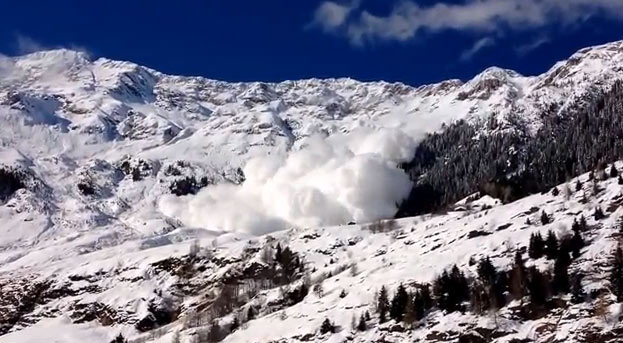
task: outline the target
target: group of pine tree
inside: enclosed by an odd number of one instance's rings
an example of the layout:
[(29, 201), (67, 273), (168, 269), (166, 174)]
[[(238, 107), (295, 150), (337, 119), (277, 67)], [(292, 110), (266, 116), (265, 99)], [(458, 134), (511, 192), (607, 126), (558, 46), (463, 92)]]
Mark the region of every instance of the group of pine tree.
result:
[[(379, 324), (392, 320), (410, 325), (424, 318), (431, 310), (436, 309), (448, 312), (461, 311), (470, 311), (477, 314), (494, 313), (508, 304), (511, 300), (519, 300), (540, 315), (545, 315), (550, 309), (548, 302), (553, 298), (567, 296), (572, 303), (578, 304), (598, 295), (587, 295), (582, 284), (584, 276), (580, 271), (569, 275), (569, 268), (574, 259), (578, 258), (586, 244), (582, 234), (589, 228), (584, 216), (574, 220), (571, 227), (573, 234), (560, 238), (550, 229), (544, 239), (539, 232), (531, 235), (527, 252), (530, 259), (535, 260), (543, 258), (554, 261), (552, 270), (543, 271), (533, 265), (527, 268), (523, 252), (517, 250), (510, 270), (498, 270), (488, 256), (477, 262), (470, 260), (471, 265), (476, 265), (476, 277), (470, 278), (456, 266), (444, 271), (430, 284), (418, 284), (409, 288), (403, 284), (398, 285), (392, 296), (384, 285), (376, 295), (375, 308)], [(610, 260), (609, 290), (616, 298), (618, 302), (623, 302), (623, 250), (619, 244)], [(353, 329), (366, 330), (370, 319), (367, 311)], [(334, 332), (334, 325), (327, 319), (323, 322), (321, 333)], [(540, 218), (547, 223), (552, 219), (543, 211)], [(623, 235), (623, 220), (618, 224), (619, 232)]]
[(603, 170), (603, 166), (623, 158), (623, 115), (623, 81), (617, 81), (609, 91), (587, 95), (579, 106), (567, 108), (561, 113), (559, 107), (553, 106), (545, 110), (541, 116), (543, 124), (536, 134), (530, 134), (529, 124), (518, 114), (510, 115), (504, 123), (499, 123), (494, 115), (482, 123), (459, 121), (448, 126), (442, 131), (428, 135), (418, 146), (412, 160), (402, 166), (410, 175), (414, 185), (410, 195), (401, 205), (397, 217), (403, 217), (426, 213), (444, 208), (469, 195), (479, 191), (509, 202), (530, 194), (545, 191), (574, 177), (595, 169)]
[[(197, 328), (190, 341), (192, 343), (212, 343), (219, 342), (227, 336), (240, 328), (243, 324), (256, 318), (257, 310), (254, 306), (247, 306), (246, 311), (239, 311), (232, 316), (232, 320), (226, 323), (218, 319), (232, 313), (242, 303), (239, 298), (239, 291), (235, 287), (225, 284), (213, 301), (209, 311), (202, 313), (187, 313), (184, 324), (184, 328)], [(304, 264), (299, 254), (288, 247), (277, 243), (274, 247), (270, 244), (266, 246), (261, 257), (267, 265), (258, 284), (266, 289), (278, 286), (287, 286), (302, 275), (304, 271)], [(296, 287), (283, 287), (281, 296), (283, 304), (290, 306), (302, 301), (309, 293), (309, 283), (302, 282)], [(190, 249), (189, 255), (193, 260), (200, 253), (201, 247), (195, 242)], [(121, 333), (113, 339), (110, 343), (129, 343)], [(171, 343), (180, 343), (180, 332), (175, 332)], [(142, 340), (134, 340), (133, 343), (138, 343)], [(156, 330), (152, 330), (152, 334), (156, 334)]]
[[(375, 308), (379, 324), (391, 320), (411, 324), (423, 319), (432, 308), (448, 312), (461, 311), (471, 311), (478, 314), (495, 312), (514, 300), (526, 301), (542, 314), (548, 312), (548, 302), (553, 298), (568, 295), (571, 303), (580, 303), (588, 299), (582, 286), (583, 275), (579, 271), (569, 276), (569, 268), (573, 260), (579, 257), (585, 244), (583, 233), (588, 230), (586, 218), (580, 215), (571, 226), (572, 235), (558, 237), (551, 229), (544, 237), (539, 231), (530, 236), (527, 252), (529, 258), (535, 260), (543, 258), (554, 262), (551, 270), (543, 271), (534, 266), (527, 267), (521, 250), (516, 252), (512, 267), (508, 270), (498, 270), (487, 256), (478, 262), (470, 260), (470, 265), (476, 265), (476, 276), (470, 278), (456, 266), (444, 271), (430, 284), (419, 284), (410, 288), (400, 283), (390, 300), (388, 289), (383, 286), (378, 293)], [(278, 243), (276, 248), (268, 250), (265, 258), (269, 265), (270, 286), (287, 285), (304, 271), (304, 264), (296, 253)], [(215, 319), (207, 329), (199, 330), (193, 338), (193, 342), (217, 342), (240, 327), (241, 323), (238, 317), (234, 316), (234, 321), (222, 327)], [(615, 251), (611, 260), (609, 283), (611, 293), (615, 295), (618, 302), (623, 302), (623, 251), (619, 245)], [(292, 305), (301, 301), (309, 294), (310, 286), (304, 282), (300, 286), (284, 294), (284, 303)], [(623, 179), (613, 164), (607, 173), (605, 169), (598, 174), (591, 172), (588, 178), (593, 182), (594, 194), (599, 193), (597, 179), (618, 178), (618, 183), (623, 185)], [(373, 317), (366, 311), (352, 318), (352, 329), (366, 332)], [(326, 317), (318, 331), (322, 334), (334, 332), (338, 328)], [(543, 210), (538, 217), (542, 225), (551, 224), (552, 218)], [(597, 206), (592, 215), (597, 222), (606, 217), (601, 207)], [(255, 310), (252, 306), (248, 308), (247, 320), (255, 320)], [(574, 191), (581, 191), (583, 186), (577, 179)], [(114, 343), (126, 342), (120, 334), (115, 338)], [(554, 186), (551, 195), (558, 196), (561, 192)], [(623, 220), (618, 225), (623, 236)], [(570, 193), (571, 189), (565, 189), (564, 193)], [(340, 297), (346, 296), (344, 289)], [(229, 307), (225, 314), (232, 312)], [(231, 299), (225, 301), (232, 305)]]
[[(469, 279), (456, 265), (444, 271), (430, 284), (417, 284), (410, 289), (403, 284), (399, 285), (391, 297), (387, 288), (383, 285), (376, 296), (374, 308), (380, 324), (392, 320), (410, 325), (424, 318), (431, 310), (436, 309), (448, 312), (461, 311), (470, 311), (477, 314), (494, 313), (513, 300), (525, 301), (542, 313), (546, 313), (548, 301), (555, 297), (569, 295), (569, 300), (573, 303), (580, 303), (588, 300), (582, 284), (583, 276), (580, 272), (569, 276), (569, 267), (574, 259), (580, 257), (582, 249), (586, 244), (582, 234), (589, 229), (584, 216), (580, 216), (571, 226), (573, 234), (560, 238), (550, 229), (544, 239), (540, 233), (533, 233), (530, 237), (527, 252), (529, 258), (535, 260), (543, 258), (554, 261), (553, 270), (541, 271), (535, 266), (527, 267), (521, 249), (515, 253), (513, 264), (509, 270), (498, 270), (488, 256), (477, 262), (470, 260), (470, 265), (476, 265), (476, 276)], [(618, 302), (623, 302), (623, 251), (619, 245), (610, 260), (610, 271), (609, 275), (610, 292), (615, 295)], [(206, 330), (199, 330), (193, 338), (192, 342), (217, 342), (223, 339), (227, 333), (237, 330), (241, 324), (235, 316), (234, 321), (226, 327), (221, 327), (216, 319)], [(295, 273), (300, 266), (300, 259), (287, 247), (277, 246), (273, 258), (274, 263), (279, 264), (285, 273), (278, 274), (285, 277), (288, 272)], [(366, 331), (373, 317), (366, 311), (352, 319), (352, 330)], [(326, 318), (319, 329), (320, 334), (332, 333), (336, 331), (336, 327), (330, 319)], [(543, 211), (539, 217), (543, 225), (551, 222), (549, 215)], [(118, 335), (111, 343), (127, 343), (122, 335)], [(250, 306), (247, 320), (254, 320), (255, 314)], [(623, 221), (619, 225), (619, 230), (623, 235)], [(179, 340), (179, 333), (175, 333), (174, 340)], [(594, 215), (597, 220), (599, 215), (597, 210)], [(305, 290), (303, 298), (308, 294)]]

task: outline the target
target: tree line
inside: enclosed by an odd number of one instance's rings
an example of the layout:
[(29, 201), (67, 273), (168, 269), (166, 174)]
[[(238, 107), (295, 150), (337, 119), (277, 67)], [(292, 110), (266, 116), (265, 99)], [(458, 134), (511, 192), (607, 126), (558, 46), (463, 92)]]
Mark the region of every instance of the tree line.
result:
[[(541, 115), (543, 124), (536, 134), (529, 134), (528, 124), (517, 114), (509, 114), (505, 123), (499, 123), (494, 114), (483, 122), (473, 123), (459, 121), (447, 126), (441, 132), (430, 134), (417, 147), (412, 160), (402, 166), (414, 182), (410, 195), (400, 206), (397, 216), (404, 217), (435, 211), (478, 191), (488, 194), (508, 202), (530, 194), (544, 191), (580, 174), (596, 169), (602, 171), (607, 164), (623, 158), (623, 94), (623, 81), (617, 81), (610, 90), (604, 93), (594, 92), (586, 95), (581, 104), (559, 113), (559, 108), (555, 106), (545, 109)], [(611, 175), (618, 174), (618, 170), (611, 170)]]
[[(549, 302), (554, 297), (568, 296), (571, 302), (576, 304), (587, 301), (588, 297), (582, 285), (584, 274), (580, 272), (569, 275), (569, 268), (573, 260), (581, 256), (581, 249), (587, 245), (582, 235), (588, 228), (585, 217), (573, 220), (572, 228), (573, 234), (560, 238), (552, 231), (548, 231), (545, 240), (539, 232), (531, 235), (528, 249), (528, 258), (534, 260), (543, 258), (555, 261), (552, 270), (543, 271), (533, 265), (527, 268), (525, 259), (521, 250), (516, 251), (512, 265), (509, 270), (498, 270), (488, 256), (477, 262), (469, 262), (476, 264), (476, 272), (474, 277), (469, 277), (456, 265), (444, 271), (431, 283), (418, 284), (409, 287), (401, 282), (390, 297), (388, 287), (382, 286), (375, 296), (374, 308), (379, 324), (392, 320), (410, 325), (425, 318), (430, 311), (436, 309), (447, 312), (459, 311), (463, 312), (470, 311), (477, 314), (495, 313), (513, 300), (520, 300), (530, 312), (525, 314), (533, 319), (547, 314), (551, 308)], [(609, 261), (609, 290), (616, 298), (617, 302), (623, 302), (623, 249), (618, 245)], [(330, 320), (326, 319), (321, 329), (321, 333), (332, 332), (334, 327)], [(355, 328), (368, 328), (366, 314), (360, 317), (360, 321)], [(619, 232), (623, 235), (623, 222), (619, 222)]]

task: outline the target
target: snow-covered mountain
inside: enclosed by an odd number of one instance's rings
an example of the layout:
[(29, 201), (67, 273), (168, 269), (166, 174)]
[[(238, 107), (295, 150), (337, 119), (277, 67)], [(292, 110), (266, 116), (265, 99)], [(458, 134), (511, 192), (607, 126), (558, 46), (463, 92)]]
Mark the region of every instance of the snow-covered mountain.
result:
[[(443, 130), (443, 125), (462, 118), (476, 125), (491, 116), (533, 134), (543, 124), (543, 114), (581, 106), (588, 95), (608, 90), (623, 74), (623, 41), (580, 50), (542, 75), (528, 77), (500, 68), (490, 68), (468, 81), (451, 80), (417, 87), (385, 82), (361, 82), (349, 79), (315, 79), (274, 83), (230, 83), (197, 77), (170, 76), (132, 63), (104, 59), (90, 60), (85, 53), (67, 50), (43, 51), (20, 57), (0, 59), (0, 228), (0, 283), (3, 296), (0, 305), (1, 342), (38, 342), (52, 330), (60, 342), (83, 340), (107, 342), (121, 330), (128, 337), (139, 337), (138, 322), (143, 332), (161, 325), (170, 332), (196, 309), (208, 307), (225, 277), (241, 268), (261, 268), (260, 253), (274, 238), (303, 256), (314, 280), (329, 270), (357, 264), (357, 272), (330, 277), (323, 283), (327, 296), (307, 299), (289, 308), (279, 304), (278, 288), (264, 289), (257, 319), (225, 339), (235, 342), (326, 340), (342, 341), (350, 335), (348, 330), (331, 337), (313, 335), (323, 318), (330, 316), (345, 328), (353, 315), (369, 308), (374, 291), (381, 282), (393, 290), (399, 282), (427, 282), (453, 262), (465, 267), (468, 257), (491, 256), (499, 266), (507, 266), (512, 255), (500, 252), (526, 245), (529, 234), (540, 227), (521, 228), (518, 214), (535, 206), (559, 213), (560, 221), (566, 223), (583, 211), (589, 213), (595, 203), (610, 203), (621, 192), (614, 182), (589, 205), (541, 195), (473, 214), (454, 212), (447, 215), (401, 220), (393, 233), (371, 234), (364, 225), (334, 226), (352, 221), (360, 223), (391, 216), (409, 183), (395, 165), (409, 158), (414, 146), (427, 132)], [(381, 325), (352, 339), (360, 341), (415, 339), (434, 331), (456, 331), (461, 322), (473, 328), (482, 320), (463, 315), (446, 321), (438, 312), (425, 329), (404, 333), (389, 332)], [(594, 263), (598, 252), (611, 245), (611, 220), (589, 232), (595, 239), (582, 258)], [(536, 337), (536, 327), (551, 321), (525, 323), (507, 318), (515, 337)], [(189, 243), (196, 238), (211, 252), (188, 264)], [(180, 276), (178, 267), (192, 265), (192, 274)], [(494, 225), (513, 223), (512, 229), (496, 232)], [(468, 238), (471, 231), (493, 233), (481, 238)], [(339, 298), (340, 288), (350, 287), (353, 293)], [(248, 223), (261, 217), (261, 229)], [(195, 328), (182, 331), (185, 341)], [(257, 235), (292, 227), (263, 237)], [(241, 221), (242, 212), (254, 215)]]

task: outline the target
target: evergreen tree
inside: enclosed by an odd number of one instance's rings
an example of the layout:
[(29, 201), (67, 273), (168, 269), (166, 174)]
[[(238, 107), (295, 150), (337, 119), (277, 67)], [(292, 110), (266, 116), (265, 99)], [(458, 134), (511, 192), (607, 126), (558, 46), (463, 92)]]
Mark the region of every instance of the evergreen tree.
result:
[(490, 297), (492, 301), (492, 307), (498, 309), (504, 307), (506, 304), (506, 298), (505, 293), (510, 290), (509, 285), (509, 278), (505, 272), (498, 273), (494, 283), (491, 288)]
[(553, 196), (557, 196), (559, 195), (559, 191), (557, 187), (555, 187), (551, 190), (553, 191), (551, 192)]
[(371, 317), (368, 311), (365, 311), (364, 316), (365, 320), (367, 321), (371, 319)]
[(570, 241), (570, 248), (573, 258), (575, 258), (579, 257), (581, 253), (581, 249), (585, 246), (585, 243), (580, 230), (580, 226), (574, 219), (574, 222), (572, 226), (573, 234), (573, 235)]
[(330, 333), (334, 333), (335, 331), (335, 327), (327, 317), (322, 323), (320, 329), (320, 334)]
[(571, 228), (573, 232), (580, 231), (581, 231), (580, 225), (576, 218), (574, 218)]
[(417, 316), (415, 306), (415, 294), (409, 294), (403, 318), (403, 320), (407, 325), (411, 325), (413, 323), (417, 320)]
[(424, 305), (424, 300), (422, 296), (422, 292), (421, 290), (417, 290), (414, 295), (413, 301), (414, 313), (415, 319), (418, 320), (422, 319), (424, 316), (425, 310), (426, 312)]
[(598, 206), (595, 208), (594, 215), (594, 219), (597, 220), (597, 221), (605, 218), (605, 215), (603, 211), (600, 206)]
[(527, 278), (526, 273), (526, 268), (520, 251), (517, 251), (514, 258), (514, 263), (512, 268), (509, 274), (510, 293), (513, 299), (521, 299), (526, 293)]
[(389, 301), (387, 291), (385, 287), (386, 286), (382, 286), (380, 291), (379, 292), (378, 300), (377, 305), (377, 312), (379, 315), (379, 321), (380, 323), (384, 323), (387, 319), (387, 315), (389, 310)]
[(578, 273), (573, 276), (572, 281), (571, 293), (572, 293), (571, 301), (576, 304), (583, 302), (585, 299), (586, 295), (583, 288), (582, 283), (583, 275), (580, 273)]
[(424, 311), (426, 311), (432, 308), (434, 303), (431, 293), (430, 286), (429, 284), (424, 284), (419, 287), (419, 294), (422, 300), (422, 303)]
[(546, 275), (540, 272), (537, 268), (533, 266), (528, 269), (529, 278), (528, 279), (528, 288), (530, 295), (530, 299), (533, 304), (538, 305), (544, 305), (549, 295), (549, 281)]
[(367, 324), (364, 315), (362, 314), (359, 319), (359, 321), (357, 326), (357, 330), (360, 331), (366, 331), (367, 329)]
[(554, 259), (557, 257), (559, 245), (558, 247), (558, 240), (555, 234), (552, 230), (549, 230), (545, 244), (545, 255), (546, 255), (548, 259)]
[(457, 288), (456, 293), (457, 303), (468, 300), (469, 296), (469, 284), (463, 272), (460, 271), (458, 267), (455, 264), (451, 270), (451, 276), (452, 284)]
[(548, 214), (544, 211), (542, 211), (541, 214), (540, 218), (542, 225), (546, 225), (550, 223), (551, 221), (551, 220)]
[(275, 255), (273, 259), (275, 261), (280, 263), (283, 259), (282, 248), (280, 244), (279, 242), (275, 250)]
[(568, 293), (570, 289), (570, 283), (568, 273), (568, 268), (570, 261), (569, 256), (567, 252), (560, 252), (557, 257), (554, 266), (554, 273), (552, 283), (552, 287), (553, 291), (557, 294)]
[(288, 247), (283, 247), (278, 242), (275, 252), (273, 260), (278, 267), (278, 274), (275, 281), (276, 281), (280, 284), (288, 283), (295, 279), (297, 275), (298, 275), (302, 268), (302, 264), (297, 254)]
[(619, 176), (618, 170), (617, 169), (614, 164), (613, 164), (610, 169), (610, 173), (609, 173), (611, 178), (614, 178)]
[(575, 186), (575, 190), (577, 191), (581, 191), (582, 189), (582, 184), (579, 179), (576, 182)]
[(208, 332), (207, 336), (208, 342), (218, 342), (222, 339), (222, 335), (221, 328), (218, 322), (218, 320), (214, 320), (211, 325)]
[(451, 285), (450, 274), (445, 269), (440, 276), (434, 281), (433, 286), (433, 291), (437, 305), (441, 309), (451, 311), (448, 309), (452, 308), (454, 311), (450, 302), (450, 291)]
[(580, 227), (580, 231), (585, 231), (587, 228), (587, 224), (586, 219), (582, 214), (580, 217), (579, 223)]
[(391, 301), (390, 314), (390, 318), (396, 320), (397, 322), (401, 321), (405, 312), (409, 296), (404, 286), (400, 284), (397, 289), (395, 295)]
[(253, 306), (249, 306), (249, 307), (247, 311), (247, 321), (251, 321), (251, 320), (255, 319), (255, 312)]
[(431, 296), (429, 284), (423, 284), (425, 285), (420, 285), (414, 294), (413, 299), (414, 312), (416, 320), (421, 320), (424, 316), (426, 311), (433, 307), (433, 300)]
[(538, 231), (537, 233), (533, 233), (530, 238), (528, 253), (530, 258), (537, 259), (542, 257), (545, 251), (545, 243), (540, 233)]
[(491, 308), (489, 293), (483, 282), (477, 279), (471, 286), (471, 295), (470, 299), (471, 311), (478, 314), (482, 314)]
[(487, 285), (490, 286), (492, 285), (496, 277), (497, 273), (496, 269), (493, 265), (489, 257), (485, 257), (487, 258), (482, 259), (479, 264), (477, 270), (479, 279)]
[(127, 341), (121, 333), (120, 333), (110, 342), (113, 343), (127, 343)]
[(610, 281), (612, 293), (617, 297), (617, 302), (623, 302), (623, 252), (619, 244), (616, 249), (612, 258), (611, 262)]
[(438, 307), (443, 310), (450, 312), (458, 311), (463, 309), (462, 303), (470, 298), (470, 288), (466, 278), (456, 265), (454, 265), (450, 272), (444, 271), (435, 281), (433, 288), (433, 292), (436, 298)]
[(619, 185), (623, 185), (623, 178), (620, 174), (617, 178), (617, 182)]

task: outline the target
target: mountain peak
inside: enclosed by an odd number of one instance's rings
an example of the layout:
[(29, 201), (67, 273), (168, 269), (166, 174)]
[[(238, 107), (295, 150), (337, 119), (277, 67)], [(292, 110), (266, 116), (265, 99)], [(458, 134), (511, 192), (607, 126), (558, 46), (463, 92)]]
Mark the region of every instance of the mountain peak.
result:
[(499, 80), (505, 79), (521, 77), (523, 76), (521, 74), (513, 70), (499, 67), (495, 66), (492, 66), (487, 68), (483, 71), (474, 77), (475, 80), (490, 79), (501, 79)]
[(58, 63), (63, 62), (71, 64), (87, 64), (91, 62), (88, 54), (83, 51), (72, 50), (64, 48), (60, 48), (58, 49), (46, 50), (34, 52), (29, 54), (17, 57), (16, 59), (23, 62), (28, 61), (34, 63)]
[[(301, 341), (321, 341), (315, 329), (328, 317), (344, 328), (352, 316), (361, 316), (380, 284), (392, 287), (430, 282), (451, 262), (471, 274), (478, 268), (469, 261), (491, 256), (500, 267), (513, 259), (515, 251), (525, 251), (530, 234), (559, 228), (559, 223), (568, 226), (582, 212), (589, 221), (590, 246), (584, 256), (597, 256), (604, 248), (602, 237), (611, 233), (619, 213), (593, 222), (594, 203), (619, 205), (621, 188), (616, 179), (593, 178), (600, 186), (587, 203), (582, 184), (593, 187), (585, 174), (573, 182), (575, 191), (539, 194), (507, 204), (474, 193), (498, 168), (501, 176), (523, 169), (543, 145), (524, 145), (524, 141), (551, 142), (550, 130), (540, 130), (530, 139), (531, 129), (551, 125), (545, 117), (553, 108), (585, 106), (591, 92), (604, 92), (622, 77), (623, 41), (582, 50), (539, 77), (525, 77), (515, 71), (498, 67), (487, 68), (466, 83), (453, 79), (416, 88), (400, 83), (358, 81), (348, 78), (268, 82), (221, 82), (201, 77), (171, 76), (133, 63), (100, 58), (93, 61), (84, 52), (59, 48), (1, 60), (0, 85), (0, 149), (0, 293), (7, 295), (0, 302), (0, 335), (13, 331), (0, 342), (38, 342), (31, 333), (80, 328), (90, 335), (101, 330), (106, 337), (99, 340), (72, 337), (70, 341), (108, 342), (121, 331), (137, 341), (147, 336), (139, 332), (167, 323), (154, 322), (155, 318), (193, 318), (196, 309), (210, 309), (221, 285), (244, 285), (244, 311), (256, 318), (233, 332), (224, 342), (275, 341), (297, 336), (290, 328), (300, 328)], [(370, 342), (391, 333), (395, 341), (423, 341), (425, 331), (440, 333), (429, 336), (434, 343), (449, 329), (446, 318), (467, 325), (452, 325), (451, 330), (479, 329), (472, 315), (450, 314), (434, 310), (412, 330), (368, 320), (368, 333), (353, 337), (352, 342)], [(453, 199), (471, 195), (448, 213), (363, 225), (359, 224), (395, 215), (397, 205), (412, 190), (408, 174), (431, 184), (424, 200), (436, 203), (431, 197), (446, 197), (451, 209)], [(309, 268), (311, 280), (319, 280), (313, 294), (299, 298), (298, 284), (276, 288), (274, 273), (273, 248), (279, 243), (300, 255)], [(537, 332), (534, 320), (516, 320), (516, 313), (532, 312), (519, 309), (499, 317), (502, 328), (517, 328), (517, 333), (504, 333), (500, 341), (522, 338), (523, 332)], [(185, 319), (157, 329), (169, 330), (178, 325), (184, 338), (200, 335)], [(551, 214), (554, 226), (537, 221), (541, 210)], [(573, 306), (566, 323), (576, 321), (582, 308)], [(507, 197), (507, 188), (491, 183), (497, 195)], [(210, 313), (210, 321), (226, 323), (230, 319)], [(544, 318), (558, 329), (558, 314)], [(578, 146), (590, 158), (601, 155)], [(404, 159), (411, 170), (396, 167)], [(552, 165), (543, 163), (539, 176)], [(591, 138), (579, 140), (596, 147)], [(417, 141), (424, 150), (414, 153)], [(586, 267), (594, 270), (592, 257)]]

